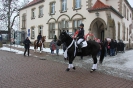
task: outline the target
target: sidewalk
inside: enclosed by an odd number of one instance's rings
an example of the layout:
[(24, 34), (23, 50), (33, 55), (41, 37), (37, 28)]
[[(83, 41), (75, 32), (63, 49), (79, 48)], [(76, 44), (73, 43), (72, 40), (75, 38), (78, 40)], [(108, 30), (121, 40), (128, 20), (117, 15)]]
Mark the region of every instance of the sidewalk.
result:
[[(98, 64), (98, 67), (97, 72), (99, 72), (110, 75), (117, 77), (122, 78), (129, 80), (133, 80), (133, 71), (131, 62), (133, 61), (129, 61), (127, 62), (130, 62), (130, 64), (126, 63), (132, 68), (130, 69), (129, 69), (125, 67), (124, 66), (125, 61), (126, 61), (128, 60), (124, 59), (125, 58), (128, 58), (133, 57), (129, 54), (131, 53), (133, 52), (131, 52), (128, 54), (125, 53), (122, 55), (123, 54), (118, 54), (117, 56), (113, 57), (107, 56), (106, 59), (105, 57), (102, 65), (100, 64)], [(64, 69), (68, 68), (67, 67), (68, 61), (64, 61), (63, 57), (64, 59), (63, 55), (58, 55), (60, 56), (54, 55), (50, 55), (50, 53), (42, 52), (42, 54), (41, 54), (38, 52), (34, 53), (33, 50), (30, 50), (30, 53), (32, 57), (36, 57), (40, 59), (45, 59), (54, 61), (59, 62), (67, 65), (66, 66)], [(81, 57), (76, 57), (73, 63), (74, 65), (75, 66), (86, 69), (88, 71), (90, 71), (92, 66), (93, 62), (91, 57), (87, 56), (88, 57), (84, 57), (82, 61), (80, 58)], [(11, 48), (14, 49), (21, 50), (20, 52), (18, 51), (19, 54), (21, 52), (22, 55), (24, 50), (23, 47), (20, 48), (12, 46)], [(5, 47), (9, 47), (11, 46), (7, 46)], [(123, 55), (125, 57), (123, 59)], [(119, 59), (114, 59), (117, 58)], [(126, 57), (125, 55), (126, 54)]]
[[(64, 64), (50, 60), (47, 57), (46, 60), (40, 60), (40, 58), (36, 58), (31, 56), (29, 57), (25, 57), (22, 55), (18, 55), (14, 53), (4, 51), (0, 51), (0, 88), (133, 88), (133, 81), (126, 80), (121, 78), (111, 76), (98, 72), (91, 73), (85, 69), (79, 67), (75, 67), (78, 69), (76, 71), (72, 70), (70, 72), (66, 72), (65, 69), (67, 65), (65, 64)], [(47, 54), (44, 55), (47, 56)]]

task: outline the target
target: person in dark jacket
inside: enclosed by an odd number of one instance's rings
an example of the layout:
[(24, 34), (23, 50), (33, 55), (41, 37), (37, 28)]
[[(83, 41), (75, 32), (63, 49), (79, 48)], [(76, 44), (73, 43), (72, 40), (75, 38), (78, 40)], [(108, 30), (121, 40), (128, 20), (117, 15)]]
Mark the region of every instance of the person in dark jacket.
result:
[(110, 56), (114, 56), (115, 54), (115, 44), (112, 38), (111, 41), (109, 45), (110, 45)]
[(82, 43), (81, 43), (84, 39), (84, 24), (81, 23), (80, 26), (79, 32), (77, 36), (78, 42), (77, 40), (78, 49), (79, 47), (79, 52), (81, 52)]
[(115, 39), (114, 43), (115, 47), (114, 46), (115, 49), (114, 51), (116, 55), (117, 53), (117, 41)]
[(107, 55), (107, 50), (108, 42), (106, 38), (105, 38), (104, 42), (105, 52), (105, 58)]
[(40, 32), (39, 35), (37, 37), (37, 47), (39, 42), (42, 38), (42, 36)]
[(28, 49), (28, 57), (29, 55), (29, 50), (31, 42), (30, 41), (28, 37), (24, 40), (24, 42), (23, 43), (25, 47), (24, 55), (25, 57), (25, 53), (27, 52)]

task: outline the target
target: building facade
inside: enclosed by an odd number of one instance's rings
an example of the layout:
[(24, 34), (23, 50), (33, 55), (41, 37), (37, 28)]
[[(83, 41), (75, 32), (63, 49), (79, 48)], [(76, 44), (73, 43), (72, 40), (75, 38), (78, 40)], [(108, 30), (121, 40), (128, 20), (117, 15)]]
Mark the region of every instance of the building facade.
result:
[(95, 37), (100, 39), (103, 40), (106, 38), (111, 38), (117, 40), (123, 40), (124, 44), (125, 42), (127, 46), (127, 48), (129, 48), (133, 47), (133, 43), (129, 36), (132, 30), (131, 24), (132, 26), (133, 22), (133, 12), (132, 8), (128, 2), (127, 0), (34, 0), (31, 2), (26, 6), (20, 9), (20, 30), (26, 32), (30, 38), (32, 42), (37, 39), (37, 35), (41, 32), (42, 36), (46, 36), (46, 45), (48, 46), (50, 41), (51, 42), (55, 34), (58, 37), (61, 32), (61, 31), (65, 30), (69, 32), (74, 32), (79, 29), (79, 27), (80, 23), (84, 23), (85, 34), (90, 33), (94, 33)]

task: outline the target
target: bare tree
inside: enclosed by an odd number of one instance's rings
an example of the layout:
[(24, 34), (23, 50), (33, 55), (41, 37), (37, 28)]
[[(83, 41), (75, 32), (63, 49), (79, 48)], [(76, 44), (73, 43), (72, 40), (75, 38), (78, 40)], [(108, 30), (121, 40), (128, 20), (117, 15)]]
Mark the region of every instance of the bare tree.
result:
[(9, 32), (9, 40), (11, 37), (11, 29), (13, 28), (15, 20), (19, 15), (19, 9), (25, 6), (29, 3), (29, 0), (23, 0), (23, 2), (19, 2), (19, 0), (0, 0), (0, 27), (1, 29), (0, 30), (3, 29), (5, 30), (6, 28)]
[(13, 27), (15, 20), (19, 15), (19, 9), (24, 6), (26, 5), (28, 0), (24, 0), (24, 3), (20, 3), (19, 0), (0, 0), (0, 31), (2, 27), (2, 29), (7, 29), (9, 32), (10, 48), (11, 51), (11, 30)]

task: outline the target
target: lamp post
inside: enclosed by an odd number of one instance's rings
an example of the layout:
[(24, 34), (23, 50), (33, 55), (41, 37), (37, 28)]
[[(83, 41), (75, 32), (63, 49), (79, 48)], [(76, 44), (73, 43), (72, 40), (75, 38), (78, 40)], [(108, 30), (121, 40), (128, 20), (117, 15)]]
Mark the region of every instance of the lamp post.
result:
[(99, 12), (96, 12), (95, 14), (97, 17), (98, 19), (99, 15)]

